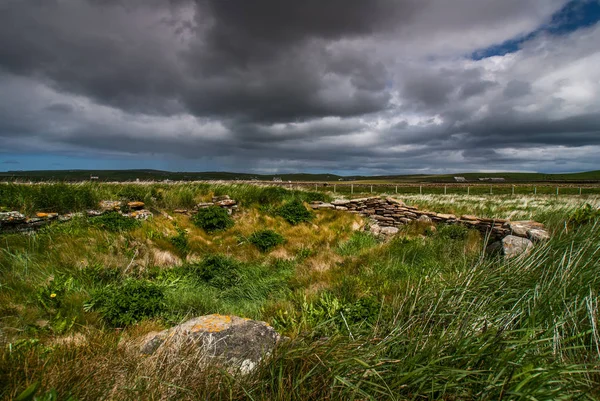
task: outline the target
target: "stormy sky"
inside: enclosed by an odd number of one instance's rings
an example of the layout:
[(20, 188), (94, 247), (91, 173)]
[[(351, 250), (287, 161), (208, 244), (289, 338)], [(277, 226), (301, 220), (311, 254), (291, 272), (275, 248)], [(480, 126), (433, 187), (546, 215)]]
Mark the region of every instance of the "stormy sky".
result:
[(0, 170), (153, 168), (182, 171), (329, 172), (348, 174), (438, 173), (466, 171), (518, 171), (562, 172), (600, 169), (600, 0), (42, 0), (0, 0)]

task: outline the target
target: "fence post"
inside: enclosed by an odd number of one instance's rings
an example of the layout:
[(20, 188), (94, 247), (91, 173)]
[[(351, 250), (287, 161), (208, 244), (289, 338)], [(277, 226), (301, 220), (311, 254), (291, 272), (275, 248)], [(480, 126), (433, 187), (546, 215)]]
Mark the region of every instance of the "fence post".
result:
[(353, 184), (351, 184), (351, 194), (353, 194)]
[(556, 196), (560, 195), (559, 194), (559, 189), (560, 188), (556, 187)]
[(317, 185), (315, 182), (315, 191), (317, 191)]
[(492, 195), (493, 194), (492, 185), (490, 185), (490, 195)]
[(582, 195), (582, 189), (583, 188), (579, 187), (579, 195)]
[(395, 188), (395, 192), (397, 195), (398, 191), (398, 187), (396, 184)]
[(537, 187), (534, 187), (534, 195), (538, 194), (537, 193)]
[(468, 185), (467, 190), (467, 195), (470, 195), (470, 188)]
[(336, 184), (334, 184), (334, 193), (336, 193)]
[(444, 186), (444, 195), (448, 194), (447, 193), (447, 188), (448, 187)]
[(516, 186), (512, 185), (512, 193), (513, 197), (515, 193), (515, 187)]
[(422, 186), (418, 187), (420, 188), (420, 195), (422, 195)]
[(369, 192), (373, 193), (373, 185), (371, 185), (371, 191)]

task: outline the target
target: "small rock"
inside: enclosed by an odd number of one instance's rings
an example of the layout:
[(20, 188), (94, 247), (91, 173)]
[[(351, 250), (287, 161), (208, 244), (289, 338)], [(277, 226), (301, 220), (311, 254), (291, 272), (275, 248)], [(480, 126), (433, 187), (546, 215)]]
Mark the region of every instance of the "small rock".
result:
[(428, 216), (426, 215), (422, 215), (416, 220), (422, 223), (432, 223), (432, 219)]
[(311, 204), (311, 207), (314, 209), (335, 209), (335, 207), (333, 204), (329, 203), (322, 203), (318, 204)]
[(550, 239), (550, 235), (549, 234), (546, 230), (540, 229), (531, 229), (527, 231), (527, 237), (534, 242), (541, 242), (546, 241)]
[(128, 202), (127, 205), (130, 208), (136, 210), (143, 209), (145, 205), (144, 202), (136, 201), (132, 201), (134, 202)]
[(119, 211), (122, 205), (122, 202), (118, 201), (113, 201), (103, 200), (105, 201), (101, 201), (99, 205), (101, 210), (110, 211)]
[(486, 251), (491, 254), (496, 253), (500, 253), (507, 259), (518, 257), (523, 257), (531, 253), (533, 249), (533, 243), (528, 239), (512, 235), (508, 235), (501, 240), (493, 243), (487, 247)]
[(4, 224), (9, 225), (18, 224), (26, 222), (27, 218), (27, 217), (19, 212), (15, 211), (10, 211), (12, 212), (1, 212), (0, 215), (0, 225)]
[(143, 209), (142, 210), (138, 210), (133, 212), (128, 216), (137, 219), (135, 220), (140, 220), (144, 221), (149, 219), (153, 217), (153, 215), (150, 211)]
[(338, 206), (345, 206), (351, 203), (350, 202), (349, 200), (334, 200), (332, 203), (333, 205)]
[(395, 227), (382, 227), (380, 233), (381, 235), (390, 236), (392, 236), (398, 233), (399, 231), (399, 229)]
[(223, 196), (213, 196), (212, 201), (214, 203), (225, 201), (227, 201), (231, 200), (230, 196), (226, 195), (221, 195)]

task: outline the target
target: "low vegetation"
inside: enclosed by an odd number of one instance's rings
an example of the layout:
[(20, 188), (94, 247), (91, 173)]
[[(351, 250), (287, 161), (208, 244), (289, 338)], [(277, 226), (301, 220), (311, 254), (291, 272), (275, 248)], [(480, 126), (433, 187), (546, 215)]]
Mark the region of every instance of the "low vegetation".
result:
[(267, 252), (271, 250), (277, 246), (285, 243), (285, 238), (281, 235), (274, 231), (269, 229), (264, 230), (260, 230), (253, 233), (249, 238), (249, 242), (256, 246), (261, 252)]
[(234, 220), (231, 218), (226, 210), (218, 206), (211, 206), (206, 208), (201, 209), (193, 216), (192, 220), (195, 225), (210, 233), (217, 231), (226, 230), (234, 225)]
[[(66, 223), (55, 223), (30, 235), (0, 234), (0, 399), (89, 400), (97, 399), (340, 400), (599, 399), (600, 393), (598, 306), (600, 299), (600, 227), (597, 198), (534, 199), (526, 197), (477, 202), (478, 197), (403, 197), (423, 209), (500, 218), (533, 218), (546, 224), (553, 236), (549, 242), (537, 245), (530, 256), (508, 261), (484, 255), (485, 241), (478, 232), (457, 226), (438, 226), (435, 231), (421, 224), (406, 226), (389, 242), (362, 231), (365, 222), (357, 215), (329, 210), (308, 211), (305, 201), (328, 199), (325, 194), (239, 186), (180, 185), (164, 186), (84, 184), (72, 186), (98, 200), (119, 198), (145, 201), (150, 207), (170, 212), (226, 193), (242, 205), (226, 229), (207, 230), (193, 217), (172, 213), (173, 221), (156, 212), (153, 219), (125, 227), (115, 215), (76, 218)], [(192, 317), (213, 313), (230, 314), (266, 321), (291, 340), (281, 345), (270, 360), (250, 375), (236, 378), (215, 366), (203, 366), (198, 353), (141, 356), (139, 342), (148, 333), (170, 327)], [(27, 186), (13, 185), (0, 204), (23, 211), (36, 211), (41, 202)], [(96, 207), (77, 201), (74, 208)], [(49, 211), (60, 210), (58, 205), (46, 204)], [(57, 196), (55, 202), (71, 202)]]

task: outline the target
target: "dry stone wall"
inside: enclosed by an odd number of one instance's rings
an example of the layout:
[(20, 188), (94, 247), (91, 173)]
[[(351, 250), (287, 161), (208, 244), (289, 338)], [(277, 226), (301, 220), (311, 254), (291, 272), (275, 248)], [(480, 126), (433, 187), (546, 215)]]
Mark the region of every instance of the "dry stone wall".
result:
[(489, 235), (490, 240), (500, 240), (507, 236), (511, 235), (536, 241), (546, 240), (550, 237), (542, 224), (534, 221), (512, 221), (505, 219), (498, 219), (482, 218), (470, 215), (457, 216), (453, 214), (446, 214), (420, 210), (415, 207), (407, 205), (400, 200), (388, 197), (371, 197), (347, 200), (336, 200), (330, 203), (315, 202), (310, 205), (314, 209), (330, 209), (356, 213), (369, 218), (385, 231), (387, 226), (397, 228), (415, 221), (429, 221), (433, 223), (458, 224), (479, 230), (484, 235)]

